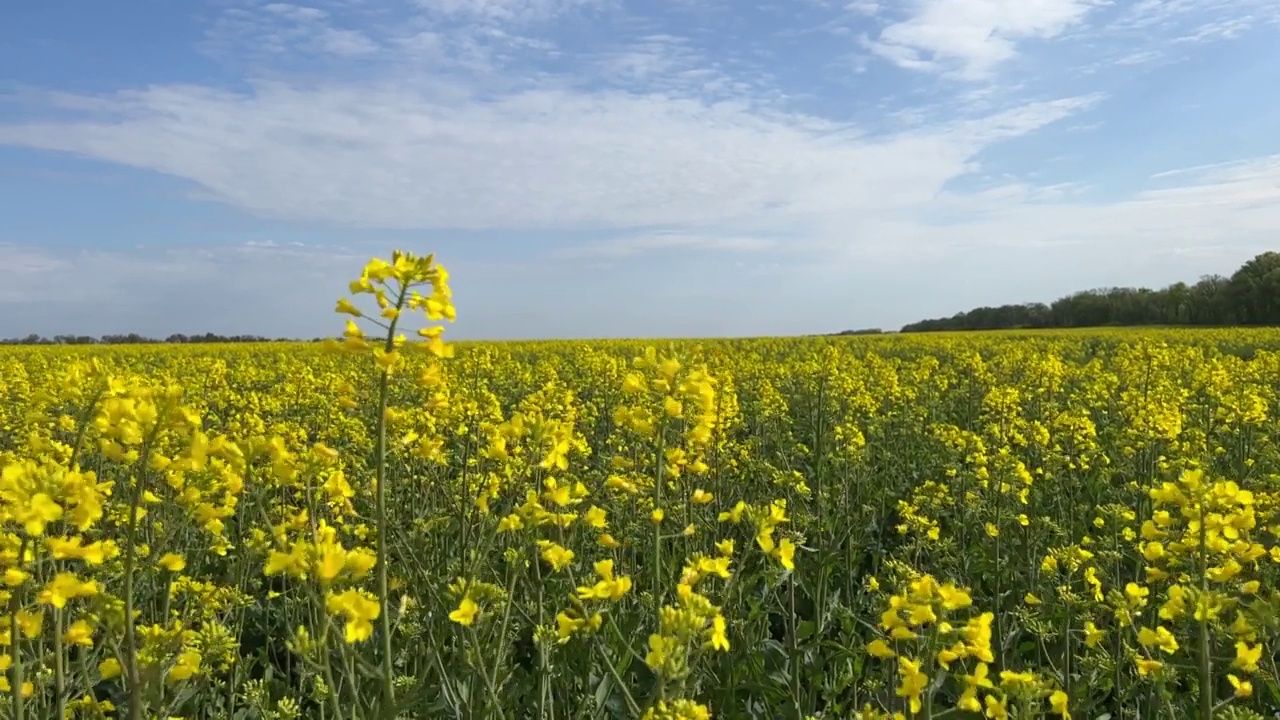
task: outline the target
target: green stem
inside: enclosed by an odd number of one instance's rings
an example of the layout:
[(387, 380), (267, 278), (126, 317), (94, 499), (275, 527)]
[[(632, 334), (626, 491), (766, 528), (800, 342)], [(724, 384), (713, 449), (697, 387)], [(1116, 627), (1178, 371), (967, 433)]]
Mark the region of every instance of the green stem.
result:
[[(54, 651), (55, 693), (55, 718), (67, 718), (66, 707), (67, 696), (66, 689), (66, 659), (64, 655), (63, 630), (63, 618), (61, 610), (55, 608), (53, 614), (54, 633), (53, 637)], [(20, 695), (20, 685), (17, 689)]]
[(790, 676), (791, 693), (797, 720), (803, 720), (804, 716), (803, 704), (801, 698), (801, 673), (797, 623), (796, 618), (796, 603), (795, 580), (794, 573), (788, 579), (789, 610), (788, 617), (789, 632), (788, 632)]
[[(666, 424), (665, 420), (659, 423), (656, 450), (656, 456), (654, 510), (662, 509), (665, 459), (664, 461)], [(662, 570), (662, 551), (661, 547), (662, 535), (661, 523), (654, 522), (654, 579), (653, 590), (656, 606), (660, 608), (665, 594)]]
[[(386, 415), (389, 398), (389, 371), (383, 370), (379, 379), (375, 450), (376, 474), (375, 482), (377, 539), (376, 543), (378, 596), (380, 607), (380, 617), (382, 652), (383, 693), (386, 713), (392, 717), (395, 700), (391, 626), (388, 581), (387, 539), (388, 529), (386, 506), (386, 444), (387, 438)], [(399, 315), (390, 321), (383, 351), (389, 353), (394, 350), (395, 331)], [(395, 305), (397, 311), (402, 311), (409, 287), (407, 283), (401, 283)]]
[(596, 635), (595, 640), (597, 648), (600, 652), (605, 662), (604, 663), (613, 679), (617, 684), (623, 695), (625, 701), (634, 718), (642, 716), (642, 710), (627, 687), (614, 665), (610, 660), (600, 639)]
[[(1212, 684), (1212, 659), (1210, 653), (1210, 635), (1207, 615), (1199, 621), (1199, 672), (1200, 690), (1199, 707), (1201, 720), (1212, 720), (1214, 714)], [(1203, 505), (1200, 512), (1199, 541), (1200, 603), (1205, 603), (1208, 591), (1207, 572), (1207, 550), (1205, 521)]]
[(491, 677), (487, 680), (491, 688), (496, 688), (499, 669), (504, 661), (505, 647), (514, 603), (513, 598), (516, 591), (516, 568), (513, 563), (508, 575), (507, 594), (502, 620), (498, 636), (498, 644), (495, 654), (495, 660)]
[(321, 626), (321, 634), (319, 640), (320, 653), (319, 657), (323, 660), (318, 664), (323, 676), (329, 701), (333, 705), (334, 719), (341, 720), (343, 713), (339, 693), (339, 688), (335, 681), (332, 669), (333, 664), (329, 660), (332, 656), (329, 639), (330, 635), (330, 623), (326, 620)]
[[(13, 699), (13, 710), (15, 720), (25, 720), (25, 699), (21, 690), (25, 681), (20, 642), (21, 638), (17, 615), (21, 607), (20, 590), (15, 590), (10, 599), (9, 607), (10, 621), (10, 644), (12, 660), (10, 670), (11, 677), (10, 682)], [(18, 558), (18, 565), (22, 563), (27, 548), (27, 539), (24, 537), (21, 543)]]
[(493, 712), (500, 718), (505, 718), (501, 700), (497, 692), (496, 685), (493, 678), (496, 677), (496, 663), (493, 677), (489, 673), (484, 660), (484, 652), (474, 627), (468, 627), (469, 638), (472, 642), (475, 653), (477, 668), (485, 682), (486, 689), (493, 704)]
[[(125, 542), (124, 573), (125, 635), (126, 670), (128, 686), (128, 720), (142, 720), (142, 699), (140, 671), (138, 667), (134, 588), (135, 580), (138, 513), (145, 490), (147, 475), (147, 464), (152, 446), (162, 427), (159, 419), (143, 444), (136, 466), (137, 471), (130, 499), (129, 514)], [(165, 413), (161, 412), (159, 417), (163, 417)]]
[(84, 409), (81, 415), (77, 420), (77, 431), (72, 448), (72, 452), (68, 462), (68, 467), (73, 469), (77, 467), (79, 454), (88, 429), (89, 420), (93, 413), (93, 411), (105, 393), (105, 389), (95, 394), (93, 398)]

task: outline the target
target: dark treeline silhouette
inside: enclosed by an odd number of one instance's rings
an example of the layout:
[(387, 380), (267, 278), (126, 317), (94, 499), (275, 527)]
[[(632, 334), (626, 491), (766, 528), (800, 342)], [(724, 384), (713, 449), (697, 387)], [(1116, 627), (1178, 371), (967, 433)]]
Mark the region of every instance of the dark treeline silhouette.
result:
[[(132, 333), (125, 335), (105, 335), (98, 337), (79, 335), (59, 335), (49, 338), (34, 334), (21, 338), (0, 339), (0, 345), (112, 345), (145, 344), (242, 343), (295, 342), (298, 340), (283, 338), (274, 339), (253, 335), (239, 335), (227, 336), (210, 333), (199, 335), (172, 334), (162, 340)], [(319, 338), (311, 342), (320, 342)]]
[(1163, 325), (1190, 326), (1280, 325), (1280, 252), (1265, 252), (1248, 261), (1229, 277), (1206, 275), (1193, 285), (1179, 282), (1158, 290), (1143, 288), (1109, 288), (1078, 292), (1048, 304), (1034, 303), (978, 308), (946, 318), (925, 320), (904, 326), (900, 332), (963, 330), (1062, 328)]

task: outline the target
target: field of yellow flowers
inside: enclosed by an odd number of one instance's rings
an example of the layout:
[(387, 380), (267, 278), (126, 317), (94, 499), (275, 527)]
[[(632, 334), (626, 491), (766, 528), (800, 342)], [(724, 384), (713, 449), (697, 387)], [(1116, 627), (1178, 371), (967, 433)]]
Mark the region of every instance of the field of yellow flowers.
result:
[(599, 718), (1257, 718), (1280, 706), (1276, 659), (1280, 612), (1280, 330), (1118, 331), (716, 341), (445, 344), (440, 325), (454, 316), (447, 274), (432, 258), (398, 254), (369, 264), (336, 307), (348, 322), (342, 340), (325, 344), (7, 349), (0, 352), (0, 606), (0, 718), (258, 719)]

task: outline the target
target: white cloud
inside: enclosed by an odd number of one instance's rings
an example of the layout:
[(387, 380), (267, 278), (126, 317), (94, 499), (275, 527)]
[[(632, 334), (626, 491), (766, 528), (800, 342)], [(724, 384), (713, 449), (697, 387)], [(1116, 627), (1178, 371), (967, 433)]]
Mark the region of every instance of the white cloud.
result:
[(275, 15), (298, 22), (308, 22), (321, 21), (328, 17), (328, 13), (322, 9), (285, 3), (270, 3), (263, 6), (263, 10)]
[(1125, 55), (1114, 61), (1115, 65), (1139, 65), (1146, 64), (1160, 59), (1164, 56), (1162, 52), (1153, 50), (1142, 50)]
[(276, 61), (297, 56), (313, 55), (351, 58), (371, 55), (380, 51), (383, 46), (363, 30), (352, 26), (356, 19), (318, 7), (277, 2), (258, 5), (247, 1), (244, 5), (227, 7), (206, 30), (204, 49), (217, 57), (239, 63), (251, 60), (268, 58)]
[(1174, 29), (1188, 24), (1205, 26), (1213, 24), (1232, 25), (1243, 19), (1258, 24), (1280, 21), (1280, 3), (1275, 0), (1140, 0), (1125, 7), (1113, 25), (1124, 29), (1156, 31)]
[[(5, 276), (34, 278), (39, 277), (47, 278), (65, 265), (57, 257), (33, 247), (26, 247), (10, 243), (0, 243), (0, 278)], [(11, 283), (0, 287), (0, 299), (12, 302), (22, 299), (25, 294)]]
[(564, 248), (552, 254), (556, 257), (570, 259), (621, 259), (654, 252), (679, 252), (692, 250), (739, 253), (755, 253), (779, 247), (777, 240), (755, 237), (715, 236), (694, 235), (671, 232), (622, 237), (584, 245)]
[(327, 28), (319, 36), (320, 46), (325, 50), (336, 55), (345, 56), (358, 56), (376, 52), (380, 46), (359, 31)]
[(1117, 17), (1100, 30), (1106, 35), (1122, 38), (1119, 44), (1129, 56), (1146, 59), (1159, 54), (1163, 48), (1233, 40), (1256, 28), (1280, 24), (1280, 0), (1140, 0), (1124, 7)]
[[(981, 194), (945, 194), (934, 207), (941, 214), (951, 207), (954, 222), (933, 226), (921, 224), (897, 228), (902, 253), (929, 249), (943, 255), (983, 248), (1077, 247), (1084, 254), (1133, 274), (1125, 284), (1154, 283), (1143, 276), (1143, 264), (1174, 251), (1184, 255), (1195, 250), (1216, 252), (1235, 264), (1273, 244), (1274, 228), (1280, 226), (1280, 155), (1247, 161), (1159, 173), (1155, 180), (1179, 179), (1180, 183), (1143, 190), (1130, 199), (1116, 202), (1086, 201), (1076, 192), (1044, 193), (1045, 188), (1014, 184)], [(1192, 280), (1202, 271), (1189, 264), (1187, 280)]]
[(527, 23), (547, 21), (572, 12), (604, 4), (601, 0), (416, 0), (416, 4), (428, 13), (486, 21)]
[(1024, 40), (1054, 38), (1080, 21), (1098, 4), (1098, 0), (916, 0), (907, 19), (888, 25), (869, 46), (874, 52), (907, 69), (951, 72), (970, 80), (986, 78), (996, 67), (1018, 55), (1017, 43)]
[(1073, 98), (1021, 106), (986, 117), (872, 138), (818, 118), (753, 110), (740, 104), (624, 93), (533, 90), (487, 99), (401, 86), (331, 85), (311, 88), (261, 82), (252, 93), (239, 94), (186, 85), (125, 92), (101, 101), (102, 111), (76, 121), (32, 122), (0, 126), (0, 143), (67, 152), (186, 178), (227, 203), (264, 215), (363, 227), (464, 229), (625, 228), (716, 222), (728, 223), (833, 210), (878, 213), (926, 201), (947, 181), (963, 173), (974, 155), (993, 142), (1021, 135), (1089, 106), (1095, 98)]
[(1193, 43), (1230, 39), (1234, 38), (1249, 30), (1258, 24), (1258, 17), (1246, 16), (1217, 19), (1197, 25), (1187, 34), (1178, 38), (1176, 42)]
[(1218, 171), (1223, 170), (1227, 171), (1240, 165), (1239, 161), (1225, 161), (1223, 162), (1211, 163), (1188, 167), (1178, 168), (1152, 173), (1148, 179), (1155, 180), (1172, 177), (1187, 176), (1201, 176), (1208, 173), (1208, 171)]
[[(117, 250), (61, 249), (0, 245), (0, 299), (17, 311), (0, 323), (0, 335), (47, 334), (101, 334), (138, 332), (206, 332), (190, 328), (193, 322), (213, 332), (234, 333), (237, 320), (257, 311), (299, 312), (298, 293), (283, 291), (279, 277), (289, 275), (299, 290), (315, 286), (316, 277), (328, 279), (326, 294), (341, 292), (340, 272), (357, 273), (362, 261), (358, 255), (333, 249), (318, 253), (307, 248), (247, 244), (238, 246)], [(261, 318), (279, 330), (290, 323), (283, 318)], [(313, 317), (323, 308), (306, 308)]]
[(663, 85), (670, 87), (680, 80), (681, 76), (705, 68), (705, 60), (691, 48), (687, 39), (672, 35), (658, 34), (641, 38), (625, 47), (605, 53), (599, 62), (599, 71), (605, 78), (619, 82), (643, 84), (653, 91), (659, 91)]

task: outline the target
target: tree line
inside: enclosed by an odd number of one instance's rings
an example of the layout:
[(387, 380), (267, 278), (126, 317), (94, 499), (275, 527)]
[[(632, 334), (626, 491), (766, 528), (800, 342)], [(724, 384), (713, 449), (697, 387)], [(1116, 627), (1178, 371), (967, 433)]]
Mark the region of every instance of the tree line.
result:
[[(134, 333), (128, 334), (109, 334), (98, 337), (83, 335), (56, 335), (50, 338), (34, 334), (21, 338), (0, 339), (0, 345), (113, 345), (146, 344), (237, 343), (298, 342), (294, 339), (284, 338), (270, 338), (254, 335), (223, 335), (208, 333), (194, 335), (172, 334), (163, 339), (152, 338)], [(320, 337), (311, 342), (321, 342)]]
[(1280, 253), (1268, 251), (1249, 260), (1230, 276), (1208, 275), (1191, 285), (1180, 281), (1161, 289), (1123, 287), (1098, 289), (1074, 293), (1048, 304), (1032, 303), (977, 308), (946, 318), (930, 319), (906, 325), (901, 329), (903, 333), (960, 330), (1066, 328), (1158, 325), (1187, 326), (1280, 325)]

